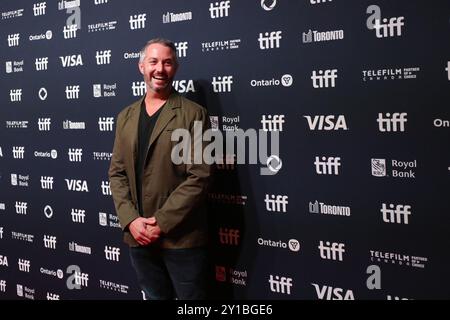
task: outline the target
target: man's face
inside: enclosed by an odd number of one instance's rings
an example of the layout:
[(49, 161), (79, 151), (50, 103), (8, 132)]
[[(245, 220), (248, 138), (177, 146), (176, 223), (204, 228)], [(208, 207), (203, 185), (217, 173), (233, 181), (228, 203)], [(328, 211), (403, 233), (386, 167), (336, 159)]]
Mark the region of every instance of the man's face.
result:
[(170, 91), (172, 82), (177, 70), (176, 62), (170, 48), (158, 43), (155, 43), (148, 46), (145, 52), (145, 57), (143, 61), (139, 63), (139, 69), (143, 76), (148, 89), (158, 93)]

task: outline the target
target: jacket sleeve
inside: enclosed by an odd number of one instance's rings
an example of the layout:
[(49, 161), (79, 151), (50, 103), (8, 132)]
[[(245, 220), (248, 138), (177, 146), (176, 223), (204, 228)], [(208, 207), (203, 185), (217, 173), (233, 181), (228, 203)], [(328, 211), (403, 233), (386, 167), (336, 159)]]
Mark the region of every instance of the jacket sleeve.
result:
[(109, 175), (110, 185), (116, 211), (122, 230), (127, 230), (129, 223), (139, 217), (139, 214), (132, 200), (129, 179), (125, 168), (124, 159), (124, 151), (121, 146), (120, 141), (123, 124), (123, 118), (119, 114), (117, 121), (115, 137), (112, 157), (108, 174)]
[(202, 158), (201, 164), (194, 164), (194, 141), (196, 138), (201, 139), (202, 153), (207, 144), (201, 137), (194, 137), (194, 121), (201, 121), (203, 134), (210, 126), (209, 118), (205, 109), (202, 108), (195, 116), (190, 129), (191, 138), (191, 163), (186, 165), (186, 178), (169, 196), (162, 207), (156, 211), (154, 215), (160, 228), (163, 233), (169, 233), (188, 217), (205, 199), (210, 180), (212, 166), (205, 163)]

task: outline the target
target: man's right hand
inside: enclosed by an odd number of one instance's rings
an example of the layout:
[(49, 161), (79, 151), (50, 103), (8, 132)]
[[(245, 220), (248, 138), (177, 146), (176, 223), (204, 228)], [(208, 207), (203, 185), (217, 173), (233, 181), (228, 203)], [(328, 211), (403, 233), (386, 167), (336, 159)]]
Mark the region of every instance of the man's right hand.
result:
[(155, 241), (159, 238), (159, 235), (151, 234), (147, 229), (147, 225), (152, 225), (156, 222), (154, 222), (154, 218), (147, 218), (139, 217), (134, 220), (129, 224), (128, 228), (132, 235), (135, 239), (140, 245), (147, 245)]

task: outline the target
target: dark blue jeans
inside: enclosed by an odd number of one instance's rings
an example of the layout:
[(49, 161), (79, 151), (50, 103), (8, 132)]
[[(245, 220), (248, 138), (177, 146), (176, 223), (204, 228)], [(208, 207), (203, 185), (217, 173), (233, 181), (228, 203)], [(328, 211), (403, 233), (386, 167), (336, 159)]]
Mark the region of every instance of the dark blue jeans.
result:
[(164, 249), (154, 246), (146, 246), (144, 247), (130, 247), (130, 252), (131, 262), (137, 274), (139, 284), (145, 295), (147, 300), (169, 300), (177, 298), (181, 300), (197, 300), (206, 298), (207, 258), (207, 252), (206, 248), (171, 249)]

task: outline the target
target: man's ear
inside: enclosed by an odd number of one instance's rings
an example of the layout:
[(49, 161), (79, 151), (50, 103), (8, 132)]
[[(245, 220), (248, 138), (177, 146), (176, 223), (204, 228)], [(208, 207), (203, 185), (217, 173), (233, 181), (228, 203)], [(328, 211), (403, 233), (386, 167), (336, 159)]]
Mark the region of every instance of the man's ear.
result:
[(139, 70), (142, 75), (144, 75), (144, 67), (143, 63), (139, 62), (138, 65)]

